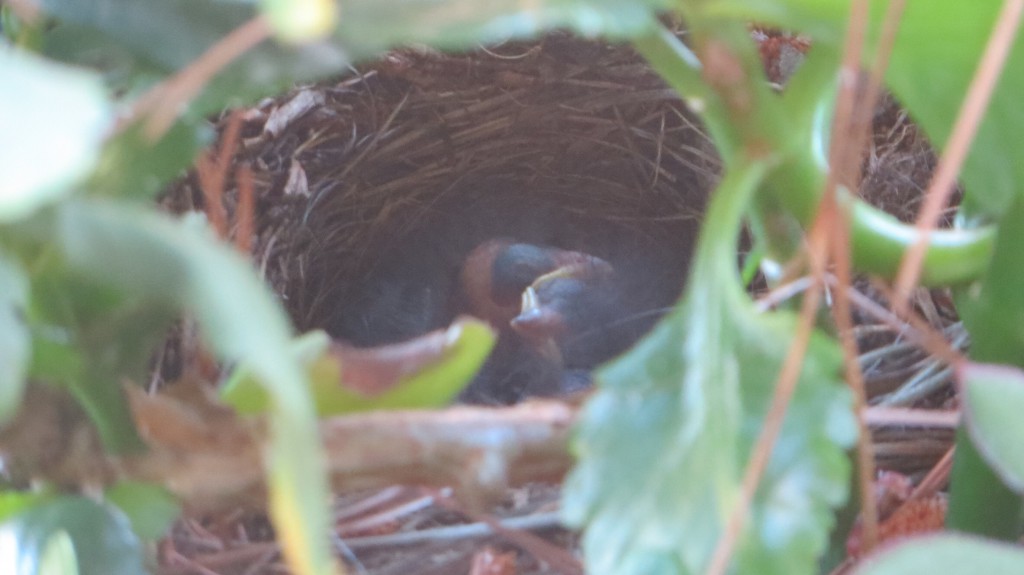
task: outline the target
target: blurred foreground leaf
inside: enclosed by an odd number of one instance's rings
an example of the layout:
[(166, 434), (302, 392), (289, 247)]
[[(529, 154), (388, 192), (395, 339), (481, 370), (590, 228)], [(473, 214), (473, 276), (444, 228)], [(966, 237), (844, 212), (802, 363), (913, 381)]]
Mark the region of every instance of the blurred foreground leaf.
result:
[[(169, 74), (184, 68), (220, 39), (258, 14), (255, 2), (196, 0), (41, 0), (42, 8), (57, 19), (57, 25), (49, 32), (50, 56), (72, 62), (110, 63), (123, 85), (135, 86), (134, 77), (141, 73), (153, 81), (158, 73)], [(350, 60), (343, 50), (326, 42), (316, 42), (295, 46), (284, 46), (271, 41), (264, 43), (249, 51), (216, 75), (190, 108), (192, 117), (198, 117), (279, 93), (291, 88), (294, 84), (342, 72)], [(81, 50), (84, 40), (94, 38), (88, 51)]]
[[(591, 573), (622, 575), (657, 573), (667, 575), (703, 572), (739, 492), (742, 473), (763, 422), (780, 367), (794, 334), (795, 318), (789, 314), (756, 315), (741, 287), (735, 264), (735, 244), (742, 212), (764, 169), (756, 165), (728, 173), (717, 190), (706, 217), (687, 293), (681, 305), (632, 351), (597, 374), (601, 390), (584, 406), (576, 446), (580, 462), (566, 484), (565, 515), (571, 524), (585, 527), (584, 548)], [(813, 573), (833, 523), (832, 509), (846, 499), (849, 464), (844, 451), (854, 440), (855, 429), (846, 388), (839, 382), (840, 354), (833, 343), (815, 333), (805, 360), (799, 384), (757, 495), (734, 561), (742, 573), (798, 575)]]
[[(376, 348), (358, 349), (331, 342), (329, 336), (321, 331), (309, 332), (294, 341), (290, 351), (306, 369), (317, 413), (322, 416), (380, 409), (430, 408), (447, 405), (480, 369), (495, 344), (495, 334), (487, 324), (471, 318), (459, 319), (447, 329), (426, 334), (409, 342)], [(235, 372), (222, 389), (222, 399), (243, 413), (259, 413), (267, 410), (267, 395), (244, 365)]]
[(151, 142), (143, 133), (142, 125), (138, 123), (117, 134), (105, 143), (95, 171), (86, 185), (95, 194), (107, 196), (148, 199), (155, 197), (172, 179), (181, 175), (186, 168), (190, 166), (201, 149), (212, 141), (213, 130), (204, 121), (198, 122), (187, 118), (177, 122), (157, 142)]
[[(1015, 541), (1021, 534), (1022, 492), (1024, 476), (1020, 467), (1019, 439), (1023, 430), (1019, 424), (1019, 410), (1015, 417), (1005, 411), (1019, 405), (1019, 392), (1012, 380), (1020, 376), (1010, 368), (986, 365), (968, 365), (961, 373), (965, 416), (957, 435), (956, 454), (951, 475), (950, 499), (947, 524), (954, 529)], [(1019, 249), (1024, 238), (1024, 198), (1011, 204), (999, 222), (995, 250), (982, 281), (960, 290), (957, 299), (958, 309), (972, 340), (970, 352), (972, 360), (986, 364), (1006, 364), (1024, 367), (1024, 294), (1024, 250)]]
[(557, 0), (535, 3), (525, 3), (514, 0), (479, 2), (468, 0), (455, 0), (440, 2), (422, 2), (414, 0), (354, 0), (344, 3), (337, 36), (343, 45), (362, 58), (399, 45), (422, 43), (439, 48), (455, 49), (528, 37), (559, 28), (569, 29), (588, 37), (599, 35), (614, 39), (620, 39), (641, 33), (656, 24), (656, 14), (672, 7), (670, 0), (640, 0), (629, 2), (617, 0)]
[(165, 535), (171, 524), (179, 516), (180, 510), (177, 500), (162, 487), (145, 483), (122, 481), (107, 490), (104, 495), (107, 500), (118, 507), (128, 518), (135, 534), (144, 540), (154, 541)]
[(854, 571), (855, 575), (934, 575), (940, 573), (962, 574), (971, 573), (984, 573), (988, 575), (1015, 575), (1024, 572), (1024, 551), (1019, 546), (988, 541), (979, 538), (950, 534), (943, 534), (916, 538), (890, 548), (865, 561)]
[(0, 250), (0, 426), (13, 415), (20, 403), (25, 383), (25, 378), (30, 355), (30, 338), (25, 321), (25, 310), (28, 300), (28, 282), (21, 269), (13, 260), (6, 258), (4, 253)]
[(65, 202), (58, 211), (58, 239), (69, 263), (79, 271), (122, 290), (192, 311), (199, 322), (206, 340), (224, 359), (247, 362), (273, 398), (269, 417), (271, 433), (267, 456), (272, 514), (292, 569), (305, 574), (327, 574), (333, 569), (327, 545), (327, 488), (315, 416), (304, 375), (295, 360), (287, 353), (291, 331), (284, 314), (269, 291), (246, 262), (229, 247), (217, 242), (207, 231), (147, 210), (100, 201), (84, 202)]
[(0, 523), (0, 541), (4, 542), (3, 551), (0, 555), (0, 572), (7, 574), (30, 575), (41, 574), (44, 563), (51, 566), (68, 565), (69, 558), (60, 556), (67, 552), (67, 547), (59, 542), (60, 539), (69, 539), (74, 551), (73, 559), (82, 575), (137, 575), (144, 572), (142, 548), (126, 517), (115, 507), (98, 503), (88, 498), (77, 496), (66, 496), (52, 499), (42, 500)]
[(52, 257), (36, 264), (32, 287), (34, 299), (32, 303), (33, 345), (32, 377), (68, 389), (88, 413), (107, 448), (115, 452), (125, 452), (142, 448), (121, 388), (125, 381), (140, 383), (148, 373), (150, 356), (163, 339), (173, 318), (171, 307), (153, 298), (137, 294), (126, 294), (106, 283), (99, 282), (68, 269), (64, 260)]
[(1021, 439), (1024, 435), (1024, 420), (1020, 417), (1024, 410), (1024, 371), (1004, 366), (977, 364), (969, 364), (962, 368), (964, 396), (963, 401), (965, 424), (975, 445), (986, 461), (998, 474), (1006, 485), (1019, 494), (1024, 494), (1024, 452), (1021, 448)]
[(971, 336), (971, 357), (978, 361), (990, 363), (1004, 363), (1024, 367), (1024, 283), (1024, 251), (1020, 247), (1024, 241), (1024, 196), (1009, 206), (1000, 220), (993, 257), (981, 282), (962, 291), (957, 301), (958, 309)]
[(96, 160), (100, 143), (110, 125), (110, 109), (100, 78), (86, 72), (54, 64), (17, 50), (2, 48), (0, 55), (0, 151), (0, 223), (16, 220), (28, 215), (40, 206), (72, 191), (72, 184), (86, 174)]

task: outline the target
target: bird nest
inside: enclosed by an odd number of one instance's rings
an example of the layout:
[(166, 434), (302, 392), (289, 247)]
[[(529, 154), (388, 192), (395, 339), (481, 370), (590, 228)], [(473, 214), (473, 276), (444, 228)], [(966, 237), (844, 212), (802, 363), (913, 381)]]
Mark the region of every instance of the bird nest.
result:
[[(707, 194), (716, 181), (718, 164), (712, 145), (674, 92), (629, 48), (554, 35), (536, 43), (515, 43), (454, 55), (409, 50), (392, 53), (335, 81), (297, 89), (217, 123), (223, 137), (232, 117), (240, 120), (240, 141), (232, 163), (252, 167), (256, 204), (252, 256), (301, 331), (322, 328), (340, 339), (366, 346), (402, 341), (447, 325), (461, 311), (459, 271), (468, 253), (489, 239), (502, 238), (584, 252), (610, 262), (621, 285), (613, 305), (631, 341), (641, 336), (680, 295)], [(865, 158), (861, 196), (904, 219), (911, 219), (936, 162), (930, 144), (892, 98), (886, 98), (876, 111), (873, 140)], [(868, 363), (885, 354), (887, 368), (865, 363), (870, 376), (884, 382), (869, 390), (878, 402), (889, 402), (899, 384), (925, 378), (941, 392), (934, 404), (948, 399), (948, 374), (914, 347), (903, 344), (898, 329), (859, 313), (859, 341)], [(482, 399), (518, 400), (524, 383), (509, 380), (544, 376), (506, 364), (485, 371)], [(165, 194), (164, 205), (177, 212), (205, 208), (199, 180), (194, 173)], [(934, 327), (961, 338), (954, 311), (932, 316)], [(239, 202), (237, 182), (228, 181), (223, 201), (233, 214)], [(505, 363), (524, 359), (506, 354)], [(502, 394), (502, 386), (519, 390)], [(918, 391), (911, 399), (928, 399)]]
[[(285, 98), (250, 110), (242, 127), (242, 149), (234, 161), (252, 166), (257, 200), (256, 253), (267, 280), (276, 288), (299, 330), (322, 328), (339, 339), (366, 346), (402, 341), (449, 324), (462, 311), (457, 277), (464, 258), (477, 246), (494, 237), (582, 252), (608, 261), (617, 273), (616, 301), (601, 304), (615, 309), (614, 319), (636, 340), (680, 295), (706, 194), (715, 180), (717, 163), (712, 146), (674, 92), (629, 49), (555, 35), (537, 44), (511, 44), (458, 56), (409, 51), (394, 53), (337, 81), (297, 90)], [(493, 366), (488, 371), (496, 386), (524, 388), (523, 379), (538, 375), (517, 365)], [(516, 399), (517, 393), (488, 393), (485, 383), (478, 398)], [(195, 180), (190, 194), (174, 193), (178, 199), (199, 197)], [(514, 353), (504, 358), (513, 364), (523, 358)]]
[[(332, 82), (301, 88), (235, 115), (241, 138), (232, 162), (251, 166), (255, 204), (252, 253), (256, 265), (279, 295), (299, 330), (322, 328), (337, 338), (365, 346), (401, 341), (449, 324), (462, 310), (460, 271), (468, 253), (497, 237), (589, 254), (611, 264), (616, 278), (615, 322), (630, 326), (629, 339), (640, 337), (681, 294), (707, 193), (717, 180), (718, 166), (713, 147), (676, 95), (631, 49), (553, 35), (538, 43), (513, 43), (461, 55), (398, 51)], [(859, 310), (857, 333), (871, 402), (894, 406), (942, 406), (950, 401), (949, 375), (937, 359), (903, 342), (902, 326)], [(935, 164), (929, 145), (892, 101), (886, 101), (876, 117), (875, 136), (866, 161), (863, 196), (907, 218)], [(876, 456), (883, 467), (915, 474), (929, 468), (950, 445), (951, 430), (884, 424), (875, 425)], [(507, 353), (478, 378), (476, 400), (503, 402), (517, 399), (537, 372), (513, 364), (523, 358)], [(962, 346), (965, 338), (950, 305), (922, 291), (917, 302), (931, 324)], [(165, 195), (164, 204), (174, 211), (209, 208), (194, 174)], [(228, 181), (223, 199), (229, 213), (242, 213), (238, 182)], [(391, 541), (380, 541), (390, 562), (396, 561)], [(411, 553), (408, 565), (420, 565), (423, 553)], [(223, 135), (231, 124), (227, 113), (218, 125)], [(459, 560), (465, 562), (476, 546), (471, 544)]]

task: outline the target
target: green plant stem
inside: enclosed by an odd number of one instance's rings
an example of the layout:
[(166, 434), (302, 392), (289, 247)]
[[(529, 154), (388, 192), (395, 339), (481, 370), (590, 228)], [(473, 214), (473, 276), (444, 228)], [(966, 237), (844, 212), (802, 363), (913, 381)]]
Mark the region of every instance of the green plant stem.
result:
[[(853, 265), (856, 271), (871, 273), (890, 279), (895, 277), (907, 249), (914, 244), (919, 233), (915, 227), (900, 222), (893, 216), (873, 207), (844, 190), (839, 190), (840, 204), (850, 219), (850, 235)], [(929, 247), (925, 257), (921, 280), (921, 284), (930, 286), (966, 283), (980, 278), (988, 267), (995, 244), (995, 226), (987, 226), (973, 229), (937, 230), (929, 233)], [(791, 159), (769, 176), (766, 186), (774, 205), (778, 205), (793, 216), (799, 224), (808, 225), (815, 216), (825, 174), (809, 156), (805, 155)], [(773, 242), (771, 246), (776, 247), (780, 242)]]
[[(727, 166), (732, 162), (738, 150), (756, 139), (766, 138), (773, 152), (787, 154), (787, 160), (768, 177), (764, 191), (756, 201), (751, 217), (755, 219), (754, 226), (774, 257), (783, 258), (793, 254), (799, 245), (800, 238), (793, 233), (797, 225), (808, 226), (816, 214), (824, 179), (824, 168), (814, 161), (806, 140), (793, 151), (793, 135), (776, 126), (778, 120), (764, 117), (783, 112), (769, 101), (773, 94), (763, 95), (762, 90), (750, 89), (749, 94), (756, 97), (751, 116), (740, 121), (729, 114), (729, 108), (704, 80), (701, 73), (701, 65), (692, 52), (679, 38), (664, 28), (635, 39), (636, 48), (652, 66), (704, 120)], [(840, 199), (851, 219), (852, 262), (856, 270), (891, 278), (895, 276), (905, 252), (917, 239), (919, 231), (846, 192)], [(922, 285), (945, 285), (970, 282), (981, 276), (991, 258), (995, 235), (994, 227), (989, 226), (975, 229), (931, 231), (921, 279)], [(796, 219), (792, 225), (784, 224), (789, 215)]]

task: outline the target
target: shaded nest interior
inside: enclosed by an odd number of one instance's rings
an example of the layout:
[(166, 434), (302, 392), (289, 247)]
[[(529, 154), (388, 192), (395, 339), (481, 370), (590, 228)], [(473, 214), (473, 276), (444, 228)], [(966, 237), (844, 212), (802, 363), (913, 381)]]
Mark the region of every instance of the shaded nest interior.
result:
[[(243, 128), (243, 150), (234, 160), (252, 165), (256, 180), (258, 241), (255, 250), (267, 279), (277, 289), (299, 330), (323, 328), (336, 338), (363, 346), (399, 342), (442, 327), (467, 310), (459, 273), (468, 253), (483, 242), (497, 238), (586, 253), (611, 263), (614, 283), (605, 301), (589, 302), (602, 322), (577, 336), (590, 349), (569, 354), (564, 367), (585, 370), (621, 351), (645, 332), (680, 296), (706, 195), (717, 174), (714, 149), (671, 90), (629, 49), (554, 36), (538, 44), (511, 44), (463, 56), (403, 51), (334, 83), (298, 91), (260, 109), (267, 113), (312, 102), (309, 110), (279, 122), (256, 111)], [(528, 395), (557, 394), (562, 384), (561, 366), (548, 365), (525, 347), (503, 341), (471, 389), (469, 400), (504, 403)], [(176, 199), (199, 203), (198, 187), (194, 181)]]
[[(528, 395), (557, 393), (565, 387), (565, 367), (588, 370), (637, 340), (680, 297), (707, 194), (717, 180), (718, 166), (713, 147), (674, 93), (629, 49), (553, 35), (539, 43), (505, 45), (462, 55), (401, 51), (333, 82), (300, 89), (246, 111), (237, 162), (252, 166), (256, 193), (255, 263), (280, 296), (299, 330), (322, 328), (335, 337), (364, 347), (399, 341), (448, 325), (466, 307), (458, 276), (466, 256), (480, 244), (495, 237), (583, 252), (608, 261), (615, 270), (614, 300), (604, 322), (618, 331), (612, 343), (572, 365), (552, 367), (515, 344), (501, 344), (465, 398), (486, 403), (508, 403)], [(902, 328), (858, 312), (858, 341), (873, 404), (942, 407), (953, 402), (948, 368), (904, 339)], [(875, 119), (875, 136), (865, 161), (862, 195), (904, 219), (911, 218), (936, 161), (929, 144), (891, 98), (881, 105)], [(913, 474), (925, 472), (951, 444), (951, 430), (896, 426), (875, 428), (880, 466)], [(358, 558), (369, 566), (375, 548), (388, 558), (376, 572), (464, 572), (477, 543), (431, 571), (424, 556), (454, 549), (452, 540), (439, 536), (407, 554), (396, 555), (384, 539)], [(966, 339), (951, 304), (941, 292), (920, 292), (917, 305), (930, 323), (962, 348)], [(460, 522), (436, 507), (411, 515), (394, 515), (379, 510), (388, 503), (369, 508), (389, 518), (381, 530), (409, 520), (422, 529)], [(507, 515), (530, 515), (558, 497), (543, 489), (510, 494)], [(172, 210), (202, 209), (203, 199), (194, 175), (179, 184), (163, 201)], [(233, 212), (239, 199), (231, 182), (223, 200)], [(377, 494), (356, 496), (359, 506)], [(351, 521), (369, 521), (364, 513)]]

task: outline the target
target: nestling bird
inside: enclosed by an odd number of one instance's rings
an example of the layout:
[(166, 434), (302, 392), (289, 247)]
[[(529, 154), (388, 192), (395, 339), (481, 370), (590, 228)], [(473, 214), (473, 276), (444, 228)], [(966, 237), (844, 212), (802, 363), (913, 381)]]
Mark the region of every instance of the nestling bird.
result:
[(611, 265), (599, 258), (583, 253), (516, 242), (510, 239), (503, 238), (490, 240), (475, 248), (467, 257), (461, 271), (460, 278), (470, 313), (488, 321), (498, 330), (508, 330), (513, 319), (521, 314), (524, 291), (540, 278), (546, 276), (593, 278), (610, 275), (612, 271)]
[[(613, 279), (613, 267), (601, 258), (580, 252), (516, 242), (509, 239), (498, 239), (485, 242), (472, 251), (466, 259), (460, 274), (460, 283), (469, 312), (490, 322), (502, 335), (489, 367), (493, 369), (513, 367), (507, 374), (498, 376), (520, 389), (488, 390), (510, 398), (532, 395), (553, 395), (580, 388), (580, 370), (587, 370), (628, 347), (610, 326), (621, 312), (617, 303), (620, 295)], [(474, 389), (467, 390), (469, 399), (474, 399)]]
[[(498, 343), (479, 374), (459, 398), (468, 403), (507, 404), (532, 396), (562, 395), (588, 385), (591, 370), (626, 350), (656, 321), (663, 299), (652, 298), (652, 290), (661, 286), (658, 265), (645, 257), (646, 252), (638, 249), (633, 257), (616, 259), (615, 269), (606, 259), (585, 253), (507, 238), (486, 240), (483, 233), (454, 242), (438, 234), (400, 245), (397, 256), (382, 257), (358, 288), (346, 294), (345, 303), (331, 323), (331, 335), (356, 346), (371, 347), (405, 341), (446, 326), (459, 314), (469, 314), (489, 322), (499, 333)], [(458, 227), (441, 227), (441, 234)], [(526, 234), (531, 240), (539, 234)]]

